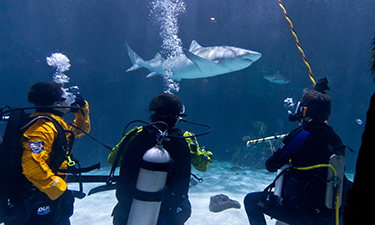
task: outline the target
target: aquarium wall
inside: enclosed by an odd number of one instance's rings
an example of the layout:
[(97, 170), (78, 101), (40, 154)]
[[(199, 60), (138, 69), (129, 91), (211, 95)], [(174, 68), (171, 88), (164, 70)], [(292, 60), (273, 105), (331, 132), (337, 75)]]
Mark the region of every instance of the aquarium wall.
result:
[[(110, 0), (21, 1), (17, 0), (0, 2), (0, 90), (0, 104), (15, 107), (32, 106), (27, 101), (26, 94), (30, 86), (38, 81), (51, 81), (56, 68), (47, 64), (46, 60), (52, 53), (61, 52), (69, 58), (71, 66), (65, 73), (70, 78), (68, 86), (78, 85), (82, 95), (90, 104), (91, 130), (90, 134), (111, 147), (117, 144), (127, 123), (137, 119), (148, 120), (151, 114), (146, 110), (151, 99), (168, 88), (164, 76), (145, 77), (151, 72), (146, 68), (125, 72), (133, 65), (128, 55), (126, 43), (143, 59), (152, 60), (158, 52), (166, 59), (172, 54), (183, 54), (194, 39), (202, 46), (233, 46), (262, 53), (262, 57), (245, 69), (212, 77), (192, 79), (182, 79), (177, 82), (178, 88), (170, 90), (179, 96), (186, 108), (187, 119), (209, 125), (214, 129), (211, 133), (198, 139), (200, 144), (214, 153), (214, 160), (233, 161), (247, 167), (262, 168), (262, 161), (270, 155), (269, 144), (261, 144), (254, 147), (245, 147), (248, 140), (286, 133), (297, 127), (298, 123), (289, 122), (284, 100), (291, 97), (298, 102), (304, 88), (313, 88), (307, 69), (297, 48), (288, 23), (276, 0), (191, 0), (183, 2), (182, 8), (155, 8), (156, 1)], [(333, 127), (346, 145), (358, 151), (370, 97), (374, 90), (373, 78), (369, 71), (369, 54), (375, 33), (375, 2), (371, 0), (298, 0), (284, 0), (284, 5), (289, 15), (316, 80), (327, 76), (331, 90), (327, 92), (333, 98), (332, 111), (328, 124)], [(101, 161), (105, 167), (108, 150), (87, 137), (76, 139), (74, 153), (84, 166)], [(179, 127), (198, 134), (207, 130), (203, 127), (181, 123)], [(347, 152), (347, 169), (353, 171), (356, 158), (356, 153)], [(169, 32), (163, 25), (166, 18), (173, 30)], [(281, 83), (265, 77), (283, 76)], [(248, 161), (239, 161), (239, 155), (248, 155)], [(177, 46), (168, 51), (168, 40)], [(172, 9), (170, 17), (163, 17)], [(181, 4), (181, 0), (170, 2)]]

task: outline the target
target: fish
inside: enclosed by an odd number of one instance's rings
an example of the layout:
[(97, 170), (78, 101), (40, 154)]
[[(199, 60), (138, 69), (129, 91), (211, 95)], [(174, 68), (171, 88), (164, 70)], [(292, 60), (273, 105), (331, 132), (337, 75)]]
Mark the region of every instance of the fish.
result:
[(266, 75), (268, 74), (264, 75), (264, 77), (265, 79), (272, 83), (281, 84), (286, 84), (290, 83), (290, 80), (289, 80), (282, 75), (281, 75), (279, 71), (277, 71), (276, 74), (270, 75)]
[[(173, 61), (163, 58), (160, 53), (157, 53), (153, 59), (146, 61), (144, 60), (133, 51), (126, 42), (129, 57), (133, 65), (125, 72), (133, 71), (140, 68), (146, 68), (151, 72), (145, 77), (152, 77), (158, 75), (168, 75), (170, 79), (177, 81), (184, 79), (193, 79), (213, 77), (218, 75), (225, 74), (244, 69), (248, 67), (262, 56), (262, 54), (258, 52), (237, 47), (227, 46), (220, 46), (202, 47), (197, 41), (193, 40), (190, 45), (189, 50), (185, 49), (179, 57), (175, 57)], [(173, 64), (173, 67), (168, 66), (169, 62)], [(171, 68), (170, 74), (166, 68)]]

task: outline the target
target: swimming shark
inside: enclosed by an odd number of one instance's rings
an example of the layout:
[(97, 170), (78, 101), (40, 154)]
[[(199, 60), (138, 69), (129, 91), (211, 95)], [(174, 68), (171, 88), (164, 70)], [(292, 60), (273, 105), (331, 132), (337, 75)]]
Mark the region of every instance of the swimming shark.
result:
[(270, 75), (265, 74), (264, 77), (267, 80), (272, 83), (279, 84), (286, 84), (290, 83), (290, 80), (289, 80), (282, 75), (281, 75), (279, 71), (277, 71), (276, 74)]
[(184, 53), (177, 57), (172, 62), (163, 58), (158, 52), (153, 59), (146, 61), (144, 60), (133, 51), (127, 43), (126, 44), (129, 56), (133, 64), (126, 72), (132, 71), (142, 67), (146, 68), (151, 72), (145, 77), (151, 77), (157, 75), (165, 75), (170, 73), (167, 73), (168, 63), (173, 63), (169, 78), (179, 82), (182, 79), (191, 79), (211, 77), (244, 69), (250, 66), (250, 65), (261, 57), (261, 53), (236, 47), (228, 46), (219, 46), (203, 47), (197, 43), (194, 39), (191, 43), (189, 50), (184, 49)]

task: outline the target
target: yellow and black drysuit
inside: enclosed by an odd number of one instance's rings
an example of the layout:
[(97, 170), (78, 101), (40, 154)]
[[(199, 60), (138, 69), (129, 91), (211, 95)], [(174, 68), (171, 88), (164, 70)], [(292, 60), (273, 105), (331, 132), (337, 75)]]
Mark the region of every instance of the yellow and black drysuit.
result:
[[(211, 165), (213, 154), (209, 151), (205, 151), (201, 150), (195, 137), (189, 132), (182, 133), (178, 128), (173, 128), (168, 130), (168, 135), (163, 141), (163, 146), (169, 153), (173, 161), (171, 168), (168, 174), (166, 185), (166, 189), (162, 203), (158, 221), (158, 224), (182, 224), (190, 217), (191, 207), (188, 197), (188, 193), (190, 178), (191, 164), (198, 170), (204, 172)], [(117, 165), (121, 166), (119, 179), (117, 182), (117, 187), (116, 196), (119, 201), (113, 211), (114, 218), (113, 222), (115, 225), (127, 223), (129, 213), (133, 197), (136, 191), (135, 186), (138, 178), (138, 174), (142, 161), (142, 157), (145, 152), (156, 144), (155, 132), (152, 127), (144, 126), (134, 128), (127, 133), (111, 152), (108, 157), (108, 162), (112, 165), (115, 161), (118, 152), (122, 152)]]
[[(43, 118), (43, 116), (52, 118), (60, 124), (63, 129), (73, 131), (76, 137), (80, 137), (84, 135), (83, 132), (68, 124), (64, 121), (62, 116), (59, 116), (50, 112), (35, 112), (29, 116), (32, 117), (37, 117), (42, 116), (25, 131), (21, 139), (21, 143), (23, 147), (22, 163), (23, 173), (29, 182), (39, 190), (32, 192), (40, 202), (41, 201), (45, 200), (47, 205), (50, 204), (52, 205), (57, 204), (57, 200), (62, 198), (67, 189), (67, 184), (62, 177), (64, 176), (57, 171), (57, 169), (67, 169), (67, 161), (64, 159), (53, 160), (54, 155), (59, 155), (58, 151), (64, 151), (60, 146), (56, 146), (56, 141), (58, 134), (57, 130), (53, 122), (47, 118)], [(74, 125), (86, 132), (90, 132), (89, 105), (86, 101), (86, 103), (82, 110), (75, 113)], [(73, 204), (74, 198), (71, 198), (71, 214), (73, 209)], [(36, 210), (43, 210), (44, 203)], [(66, 133), (66, 137), (69, 142), (70, 134)], [(49, 212), (41, 212), (41, 214), (47, 213)], [(52, 200), (52, 204), (48, 202)], [(52, 165), (57, 163), (59, 165)], [(63, 153), (67, 154), (68, 152)]]

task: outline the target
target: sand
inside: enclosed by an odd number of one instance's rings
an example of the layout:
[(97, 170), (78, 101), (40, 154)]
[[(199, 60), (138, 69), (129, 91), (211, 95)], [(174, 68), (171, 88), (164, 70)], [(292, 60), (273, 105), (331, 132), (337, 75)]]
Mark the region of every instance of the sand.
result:
[[(189, 194), (189, 198), (192, 205), (192, 215), (186, 223), (188, 225), (202, 225), (237, 224), (235, 225), (249, 224), (243, 204), (243, 199), (247, 193), (257, 191), (262, 191), (273, 179), (275, 175), (264, 170), (253, 171), (244, 169), (235, 171), (230, 170), (234, 166), (229, 163), (221, 162), (214, 162), (211, 166), (205, 173), (199, 172), (193, 169), (192, 172), (198, 176), (204, 178), (203, 182), (190, 188)], [(71, 218), (72, 225), (108, 225), (112, 224), (111, 212), (117, 201), (115, 197), (115, 190), (97, 193), (81, 199), (76, 199), (74, 215)], [(241, 209), (228, 209), (221, 212), (215, 213), (209, 211), (210, 197), (219, 194), (225, 194), (230, 198), (239, 202), (241, 205)], [(87, 194), (90, 189), (104, 183), (84, 183), (84, 190)], [(91, 174), (108, 174), (109, 168), (105, 168), (98, 171), (91, 172)], [(78, 189), (77, 183), (69, 183), (69, 189)], [(268, 225), (275, 224), (275, 221), (267, 217)]]

